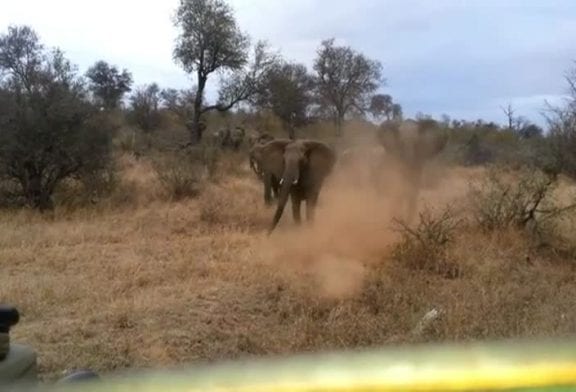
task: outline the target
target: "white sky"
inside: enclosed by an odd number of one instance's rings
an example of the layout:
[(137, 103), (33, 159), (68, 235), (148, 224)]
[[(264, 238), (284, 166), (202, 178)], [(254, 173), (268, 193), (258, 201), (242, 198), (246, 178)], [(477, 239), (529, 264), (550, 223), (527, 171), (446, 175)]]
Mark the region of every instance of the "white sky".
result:
[[(286, 57), (310, 65), (321, 40), (331, 37), (348, 44), (383, 63), (388, 85), (383, 91), (390, 93), (403, 105), (407, 114), (412, 115), (419, 111), (435, 115), (446, 113), (456, 118), (504, 120), (499, 106), (512, 102), (521, 114), (541, 123), (539, 112), (545, 98), (557, 102), (565, 90), (563, 75), (576, 59), (576, 0), (330, 0), (231, 0), (241, 28), (253, 38), (267, 40)], [(28, 24), (38, 32), (46, 46), (59, 46), (82, 71), (99, 59), (131, 70), (137, 84), (157, 82), (163, 87), (183, 88), (192, 85), (187, 77), (172, 61), (173, 42), (177, 33), (170, 22), (179, 0), (108, 0), (92, 1), (70, 0), (3, 0), (0, 10), (0, 32), (4, 32), (9, 24)]]

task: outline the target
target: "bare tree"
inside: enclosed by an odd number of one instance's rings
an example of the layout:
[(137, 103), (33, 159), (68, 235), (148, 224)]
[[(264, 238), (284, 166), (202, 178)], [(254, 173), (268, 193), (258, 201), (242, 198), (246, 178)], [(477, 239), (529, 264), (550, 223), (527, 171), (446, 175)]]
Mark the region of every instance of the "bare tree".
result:
[(264, 88), (265, 77), (269, 74), (270, 69), (279, 61), (278, 56), (268, 50), (268, 46), (266, 42), (260, 41), (255, 46), (251, 55), (245, 67), (240, 70), (235, 72), (228, 78), (221, 81), (218, 103), (204, 108), (203, 111), (217, 110), (221, 112), (226, 112), (233, 107), (241, 102), (248, 101)]
[(342, 128), (345, 117), (353, 111), (364, 112), (368, 106), (368, 101), (371, 95), (383, 84), (382, 73), (382, 66), (378, 61), (369, 59), (363, 55), (346, 46), (335, 46), (333, 38), (322, 42), (317, 54), (314, 66), (317, 76), (317, 92), (320, 100), (320, 104), (328, 109), (335, 123), (337, 134), (341, 135)]
[(515, 111), (512, 105), (510, 103), (505, 107), (501, 107), (501, 108), (505, 115), (507, 119), (507, 128), (510, 130), (514, 130), (515, 128), (516, 117), (515, 116)]
[(553, 162), (549, 164), (557, 171), (561, 171), (573, 177), (576, 177), (576, 81), (576, 65), (565, 75), (565, 79), (568, 86), (567, 90), (568, 98), (563, 106), (555, 106), (547, 103), (547, 108), (544, 114), (549, 126), (549, 135), (548, 139), (552, 152)]

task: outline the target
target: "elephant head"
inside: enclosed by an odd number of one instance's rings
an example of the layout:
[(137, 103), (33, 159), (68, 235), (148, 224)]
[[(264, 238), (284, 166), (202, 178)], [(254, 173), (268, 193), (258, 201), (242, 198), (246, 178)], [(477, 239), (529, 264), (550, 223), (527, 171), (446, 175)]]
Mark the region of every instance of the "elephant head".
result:
[[(282, 169), (279, 165), (278, 162), (282, 160), (281, 154), (276, 154), (277, 149), (276, 146), (267, 146), (268, 143), (264, 142), (258, 142), (249, 149), (249, 163), (252, 170), (256, 175), (264, 184), (264, 200), (266, 205), (272, 205), (273, 199), (278, 197), (279, 189), (279, 183), (282, 173)], [(285, 145), (291, 141), (279, 139), (281, 145)]]
[(245, 137), (245, 132), (244, 128), (238, 126), (233, 129), (229, 131), (229, 143), (232, 148), (236, 150), (238, 149), (243, 142)]
[(382, 126), (378, 134), (381, 143), (389, 154), (394, 157), (401, 163), (417, 167), (421, 166), (441, 153), (447, 144), (448, 137), (436, 130), (433, 123), (426, 122), (418, 123), (414, 121), (406, 121), (402, 123), (394, 122), (387, 123)]
[(422, 173), (426, 164), (441, 153), (444, 149), (448, 140), (448, 136), (436, 129), (435, 123), (428, 121), (406, 121), (404, 122), (392, 122), (383, 124), (378, 134), (379, 139), (386, 151), (399, 165), (402, 175), (405, 180), (407, 209), (406, 214), (410, 220), (415, 211), (417, 197), (419, 192)]
[(284, 211), (289, 196), (292, 196), (294, 218), (298, 224), (300, 219), (299, 210), (301, 201), (305, 200), (307, 204), (307, 219), (312, 219), (315, 206), (324, 180), (331, 172), (336, 161), (336, 155), (333, 149), (324, 143), (310, 140), (290, 140), (282, 139), (268, 142), (259, 149), (255, 155), (260, 157), (261, 167), (264, 172), (270, 172), (274, 176), (280, 179), (280, 187), (276, 212), (269, 230), (269, 234), (275, 229)]
[[(273, 162), (280, 159), (274, 154), (277, 150), (277, 144), (268, 147), (269, 142), (262, 142), (258, 141), (249, 149), (249, 159), (250, 167), (259, 178), (262, 178), (265, 172), (272, 173), (278, 175), (279, 170), (274, 168)], [(284, 145), (290, 142), (288, 139), (279, 139), (274, 141), (281, 143), (278, 145)]]

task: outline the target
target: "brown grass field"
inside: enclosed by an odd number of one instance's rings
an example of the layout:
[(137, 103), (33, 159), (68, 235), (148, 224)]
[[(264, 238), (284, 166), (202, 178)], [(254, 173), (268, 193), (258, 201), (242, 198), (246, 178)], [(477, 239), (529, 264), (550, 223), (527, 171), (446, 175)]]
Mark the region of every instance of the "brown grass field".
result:
[[(184, 363), (301, 352), (383, 346), (387, 344), (566, 335), (576, 332), (576, 265), (568, 254), (539, 249), (522, 233), (512, 229), (488, 234), (469, 226), (457, 230), (445, 257), (459, 270), (456, 277), (411, 268), (392, 255), (400, 236), (390, 223), (397, 206), (389, 193), (376, 193), (357, 171), (352, 175), (337, 170), (324, 188), (314, 225), (295, 228), (288, 207), (278, 231), (268, 238), (264, 233), (274, 211), (263, 206), (261, 186), (241, 156), (229, 165), (242, 167), (206, 186), (197, 198), (170, 203), (163, 195), (151, 165), (144, 159), (122, 158), (123, 191), (114, 197), (125, 201), (121, 204), (112, 201), (85, 208), (60, 208), (50, 218), (27, 211), (0, 211), (0, 301), (16, 305), (22, 312), (22, 322), (13, 330), (13, 339), (33, 346), (38, 351), (42, 376), (54, 380), (67, 368), (90, 367), (102, 372), (131, 368), (161, 367)], [(468, 181), (483, 175), (483, 169), (431, 167), (419, 207), (452, 205), (454, 209), (466, 209)], [(430, 309), (439, 309), (441, 316), (418, 334), (412, 331)], [(397, 186), (390, 178), (389, 189)]]

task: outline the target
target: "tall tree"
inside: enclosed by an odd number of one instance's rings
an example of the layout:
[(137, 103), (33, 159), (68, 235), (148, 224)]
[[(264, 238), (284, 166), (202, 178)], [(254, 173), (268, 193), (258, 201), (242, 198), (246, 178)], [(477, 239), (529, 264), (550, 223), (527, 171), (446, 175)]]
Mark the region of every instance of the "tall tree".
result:
[(336, 125), (337, 135), (341, 134), (344, 118), (352, 111), (364, 112), (368, 106), (367, 102), (372, 94), (383, 84), (382, 73), (382, 67), (380, 62), (370, 59), (347, 46), (335, 46), (333, 38), (322, 42), (317, 54), (314, 66), (317, 76), (317, 90), (321, 105), (328, 109)]
[[(231, 7), (223, 0), (180, 0), (174, 23), (180, 32), (173, 55), (175, 60), (181, 65), (186, 72), (195, 75), (196, 87), (192, 119), (189, 123), (192, 144), (199, 142), (202, 136), (202, 118), (205, 113), (215, 110), (225, 112), (238, 103), (248, 99), (254, 92), (255, 82), (254, 78), (260, 75), (260, 68), (266, 64), (265, 44), (257, 44), (254, 54), (253, 61), (249, 62), (249, 38), (239, 29)], [(221, 83), (218, 102), (213, 105), (205, 105), (204, 96), (209, 77), (216, 72), (223, 73), (232, 72), (232, 76)]]
[(391, 96), (387, 94), (377, 94), (371, 97), (370, 104), (368, 110), (375, 118), (379, 119), (383, 117), (390, 121), (392, 114), (392, 109), (393, 101)]
[(98, 104), (109, 111), (119, 107), (123, 97), (126, 93), (130, 92), (133, 81), (131, 73), (125, 69), (120, 72), (116, 66), (112, 66), (104, 61), (98, 61), (86, 71), (86, 76), (89, 80), (89, 88), (96, 99)]
[(311, 94), (313, 89), (314, 83), (313, 77), (309, 74), (305, 66), (301, 64), (283, 62), (279, 62), (270, 68), (263, 80), (262, 86), (256, 97), (256, 104), (261, 108), (271, 110), (282, 122), (284, 127), (290, 138), (295, 139), (295, 128), (304, 124), (308, 117), (308, 110), (312, 100)]
[(111, 133), (104, 118), (90, 102), (84, 80), (76, 74), (76, 69), (59, 50), (46, 50), (33, 30), (26, 26), (10, 26), (6, 34), (0, 36), (0, 176), (18, 184), (24, 201), (33, 208), (44, 210), (52, 208), (52, 195), (63, 180), (88, 173), (95, 174), (109, 163)]

